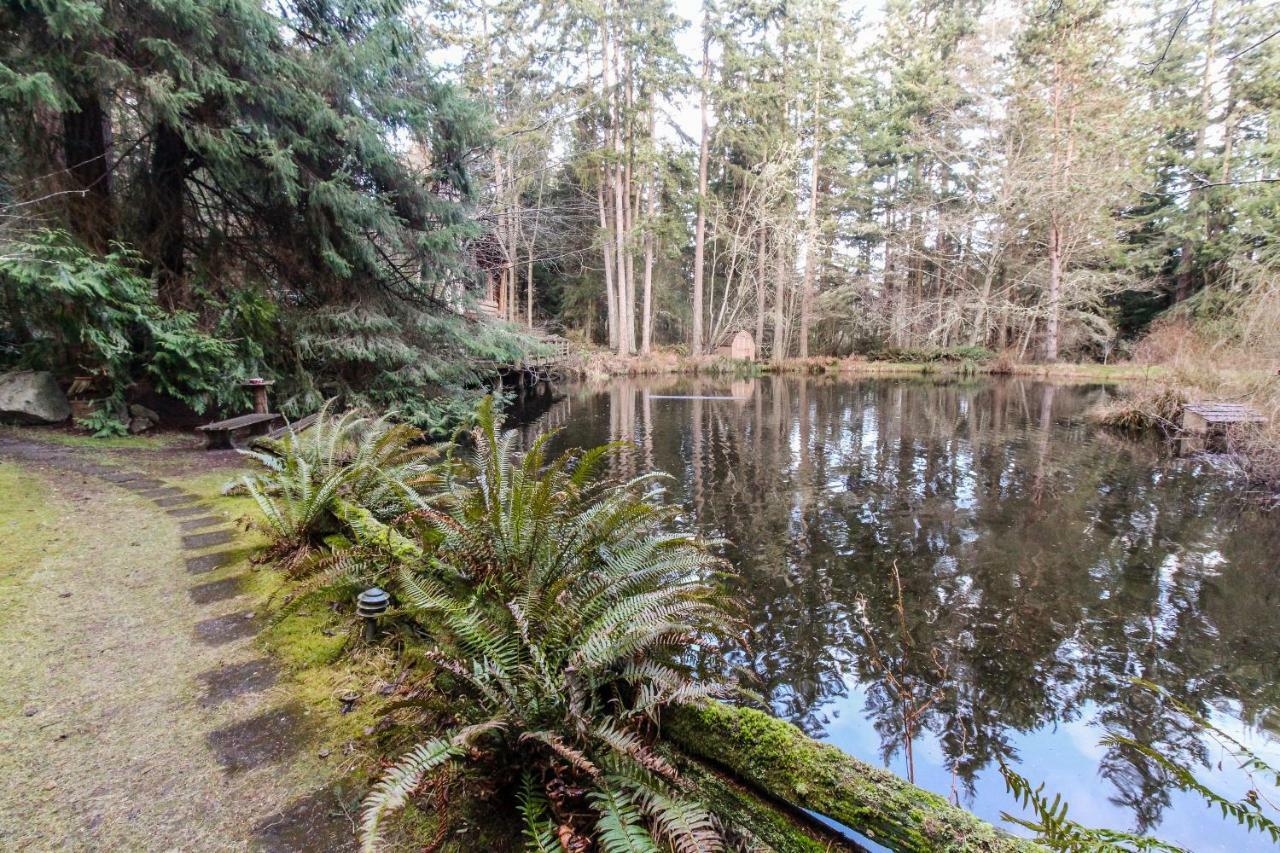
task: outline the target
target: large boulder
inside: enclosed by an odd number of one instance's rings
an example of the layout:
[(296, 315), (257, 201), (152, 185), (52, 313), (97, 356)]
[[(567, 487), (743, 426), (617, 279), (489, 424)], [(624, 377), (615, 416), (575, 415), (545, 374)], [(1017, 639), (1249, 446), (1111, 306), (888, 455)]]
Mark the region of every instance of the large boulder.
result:
[(28, 423), (59, 423), (68, 419), (72, 412), (67, 398), (52, 374), (46, 371), (14, 371), (0, 374), (0, 419)]

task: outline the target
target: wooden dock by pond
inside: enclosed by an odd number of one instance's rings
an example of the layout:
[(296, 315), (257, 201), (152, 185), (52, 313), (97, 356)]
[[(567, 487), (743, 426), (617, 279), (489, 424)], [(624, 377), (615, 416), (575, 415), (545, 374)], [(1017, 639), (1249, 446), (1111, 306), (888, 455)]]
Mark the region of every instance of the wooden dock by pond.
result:
[(1230, 430), (1254, 424), (1265, 423), (1268, 418), (1245, 404), (1219, 401), (1204, 401), (1186, 404), (1181, 412), (1179, 446), (1179, 452), (1199, 452), (1210, 448), (1210, 444), (1225, 445), (1225, 440)]
[(1267, 420), (1262, 414), (1243, 404), (1224, 402), (1200, 402), (1187, 404), (1183, 409), (1181, 427), (1186, 432), (1201, 435), (1223, 430), (1238, 424), (1263, 423)]
[(495, 391), (505, 387), (513, 390), (522, 402), (529, 393), (539, 397), (550, 397), (556, 383), (563, 381), (565, 368), (572, 355), (572, 348), (569, 341), (559, 336), (547, 334), (537, 334), (538, 345), (510, 363), (493, 362), (487, 366), (493, 371)]

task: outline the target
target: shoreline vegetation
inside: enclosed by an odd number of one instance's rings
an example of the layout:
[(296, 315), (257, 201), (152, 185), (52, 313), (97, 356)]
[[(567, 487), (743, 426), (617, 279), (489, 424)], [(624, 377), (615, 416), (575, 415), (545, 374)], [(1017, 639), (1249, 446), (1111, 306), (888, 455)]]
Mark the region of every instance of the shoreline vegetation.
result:
[(1163, 365), (1127, 363), (1104, 364), (1090, 362), (1024, 363), (965, 360), (912, 361), (908, 360), (873, 360), (861, 357), (792, 359), (780, 362), (753, 362), (717, 356), (690, 357), (676, 352), (660, 352), (645, 356), (619, 357), (597, 350), (581, 354), (571, 366), (573, 372), (587, 380), (600, 380), (621, 376), (698, 375), (710, 376), (743, 375), (846, 375), (851, 376), (908, 375), (1005, 375), (1038, 378), (1108, 382), (1135, 381), (1160, 381), (1169, 370)]
[(1132, 434), (1153, 430), (1170, 439), (1179, 436), (1181, 408), (1190, 402), (1215, 401), (1244, 404), (1265, 418), (1261, 424), (1231, 427), (1222, 438), (1220, 457), (1267, 503), (1280, 504), (1280, 370), (1271, 361), (1250, 359), (1235, 351), (1222, 353), (1207, 349), (1171, 354), (1159, 361), (1085, 362), (1017, 362), (985, 351), (933, 352), (928, 360), (873, 359), (865, 357), (790, 359), (778, 362), (752, 362), (717, 356), (691, 357), (672, 350), (642, 356), (620, 357), (598, 349), (582, 351), (570, 369), (588, 382), (624, 376), (675, 376), (744, 377), (764, 375), (850, 377), (936, 377), (1011, 376), (1043, 381), (1121, 384), (1117, 398), (1090, 413), (1092, 422)]

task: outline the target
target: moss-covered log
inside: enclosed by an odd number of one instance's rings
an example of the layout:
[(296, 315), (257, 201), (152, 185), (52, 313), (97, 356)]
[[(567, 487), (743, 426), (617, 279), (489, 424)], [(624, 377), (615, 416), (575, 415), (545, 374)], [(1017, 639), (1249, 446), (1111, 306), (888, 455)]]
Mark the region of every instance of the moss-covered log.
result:
[(682, 750), (719, 766), (744, 784), (830, 818), (895, 851), (1030, 851), (1043, 849), (1032, 843), (1009, 835), (937, 795), (920, 788), (883, 769), (866, 764), (832, 746), (814, 741), (794, 726), (761, 712), (710, 702), (706, 706), (672, 708), (664, 719), (664, 735)]
[(350, 533), (353, 540), (362, 545), (374, 545), (385, 548), (395, 557), (409, 561), (422, 558), (422, 551), (418, 545), (389, 526), (380, 521), (368, 510), (356, 504), (341, 499), (334, 501), (333, 514)]
[(696, 790), (698, 798), (725, 822), (730, 829), (746, 837), (749, 849), (773, 851), (777, 853), (835, 853), (839, 851), (858, 851), (864, 849), (845, 842), (832, 831), (817, 827), (695, 759), (683, 757), (674, 759), (682, 778)]

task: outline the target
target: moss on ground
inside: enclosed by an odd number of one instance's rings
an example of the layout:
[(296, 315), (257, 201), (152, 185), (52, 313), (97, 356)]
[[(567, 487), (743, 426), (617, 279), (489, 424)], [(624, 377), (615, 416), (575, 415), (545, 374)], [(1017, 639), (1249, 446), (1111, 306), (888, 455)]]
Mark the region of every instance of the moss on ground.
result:
[(8, 614), (21, 603), (14, 592), (56, 541), (57, 519), (51, 510), (45, 485), (41, 479), (12, 464), (0, 462), (0, 495), (4, 495), (5, 509), (0, 519), (0, 627), (4, 624)]
[(169, 432), (96, 438), (92, 434), (60, 426), (7, 426), (2, 428), (6, 434), (28, 441), (94, 450), (135, 450), (139, 451), (162, 450), (197, 446), (199, 439), (190, 433), (182, 432)]

